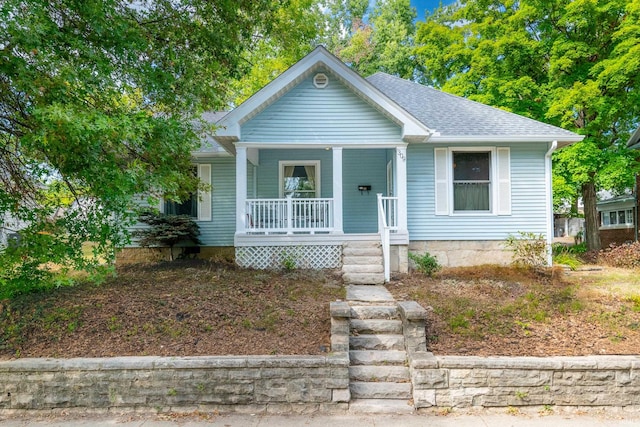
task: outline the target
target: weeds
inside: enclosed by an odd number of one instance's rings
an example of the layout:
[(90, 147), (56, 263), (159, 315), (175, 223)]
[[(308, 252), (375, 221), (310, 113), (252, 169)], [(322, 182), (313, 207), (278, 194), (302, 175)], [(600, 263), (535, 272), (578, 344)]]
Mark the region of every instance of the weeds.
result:
[(409, 253), (409, 257), (415, 264), (418, 271), (429, 276), (431, 276), (440, 270), (441, 266), (438, 262), (436, 258), (427, 252), (423, 253), (425, 254), (420, 255), (413, 253)]
[(531, 268), (537, 268), (547, 266), (547, 242), (543, 235), (529, 232), (523, 232), (519, 231), (517, 236), (509, 235), (505, 243), (506, 247), (513, 251), (513, 261), (514, 265)]

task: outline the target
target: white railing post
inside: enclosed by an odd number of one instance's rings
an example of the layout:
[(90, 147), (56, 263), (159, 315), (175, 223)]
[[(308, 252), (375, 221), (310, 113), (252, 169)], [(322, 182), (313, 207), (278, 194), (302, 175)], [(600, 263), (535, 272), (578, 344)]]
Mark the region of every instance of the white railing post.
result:
[(390, 232), (386, 217), (385, 206), (383, 200), (382, 194), (378, 193), (377, 195), (378, 207), (378, 224), (383, 255), (383, 263), (385, 282), (390, 281)]
[(287, 215), (286, 222), (287, 226), (286, 226), (288, 235), (293, 233), (293, 199), (291, 194), (289, 194), (286, 198), (286, 217)]

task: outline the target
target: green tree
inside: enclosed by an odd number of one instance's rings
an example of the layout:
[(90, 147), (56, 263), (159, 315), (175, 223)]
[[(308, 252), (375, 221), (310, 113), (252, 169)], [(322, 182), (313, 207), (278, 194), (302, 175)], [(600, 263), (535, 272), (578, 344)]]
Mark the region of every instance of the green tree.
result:
[(370, 11), (369, 1), (335, 1), (331, 2), (331, 19), (333, 31), (332, 37), (329, 42), (329, 48), (339, 57), (362, 75), (367, 76), (380, 71), (406, 78), (414, 79), (417, 72), (417, 64), (415, 60), (414, 49), (415, 23), (416, 11), (410, 4), (409, 0), (377, 0)]
[[(79, 268), (96, 267), (97, 257), (83, 257), (82, 242), (95, 241), (94, 251), (112, 259), (115, 249), (127, 241), (126, 227), (135, 217), (131, 210), (132, 197), (138, 193), (164, 194), (173, 199), (186, 198), (199, 184), (190, 172), (190, 154), (199, 143), (198, 132), (208, 130), (206, 126), (193, 126), (200, 112), (226, 105), (230, 80), (237, 77), (242, 54), (256, 34), (269, 34), (269, 17), (277, 11), (277, 2), (262, 0), (242, 0), (234, 2), (212, 2), (205, 0), (162, 0), (133, 2), (121, 0), (4, 0), (0, 5), (0, 216), (8, 215), (26, 221), (28, 225), (21, 233), (20, 244), (0, 249), (0, 288), (11, 294), (38, 284), (55, 274), (50, 265)], [(64, 216), (57, 218), (52, 214), (60, 204), (68, 208)]]
[(319, 2), (315, 0), (289, 0), (270, 17), (268, 34), (260, 34), (255, 37), (255, 41), (251, 48), (244, 51), (242, 57), (242, 72), (240, 76), (233, 84), (233, 100), (236, 106), (259, 90), (312, 50), (317, 45), (323, 41), (327, 27), (327, 17), (324, 13)]
[(559, 125), (584, 135), (585, 140), (554, 154), (554, 182), (562, 184), (563, 194), (574, 199), (580, 194), (585, 204), (586, 236), (589, 249), (598, 249), (600, 245), (596, 207), (597, 189), (620, 189), (632, 183), (631, 156), (623, 145), (639, 117), (640, 42), (640, 1), (614, 0), (464, 0), (455, 5), (439, 9), (417, 28), (416, 52), (428, 82), (447, 91), (543, 121)]

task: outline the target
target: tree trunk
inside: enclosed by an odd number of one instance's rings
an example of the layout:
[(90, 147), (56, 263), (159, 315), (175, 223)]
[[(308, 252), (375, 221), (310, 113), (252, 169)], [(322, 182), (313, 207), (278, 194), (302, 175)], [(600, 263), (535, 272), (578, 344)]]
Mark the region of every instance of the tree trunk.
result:
[(582, 194), (584, 205), (585, 227), (585, 237), (588, 250), (601, 250), (601, 243), (599, 233), (599, 224), (598, 215), (596, 207), (597, 200), (596, 196), (595, 185), (593, 182), (589, 182), (582, 185)]

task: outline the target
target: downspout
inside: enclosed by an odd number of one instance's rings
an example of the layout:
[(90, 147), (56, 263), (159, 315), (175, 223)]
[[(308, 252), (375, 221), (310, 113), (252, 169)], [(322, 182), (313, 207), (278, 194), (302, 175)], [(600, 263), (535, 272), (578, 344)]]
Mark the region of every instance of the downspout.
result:
[(553, 205), (552, 182), (552, 154), (556, 149), (558, 145), (557, 139), (551, 143), (549, 150), (545, 153), (545, 188), (547, 204), (547, 262), (548, 266), (552, 266), (552, 247), (554, 231), (553, 214)]

